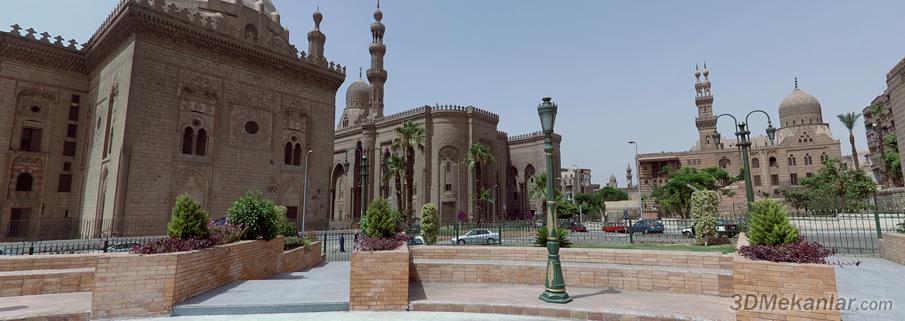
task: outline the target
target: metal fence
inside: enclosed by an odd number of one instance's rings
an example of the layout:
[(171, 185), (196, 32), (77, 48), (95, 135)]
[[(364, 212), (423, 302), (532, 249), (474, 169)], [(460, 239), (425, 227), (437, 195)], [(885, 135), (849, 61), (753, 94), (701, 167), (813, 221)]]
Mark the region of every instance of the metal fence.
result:
[(109, 219), (103, 220), (68, 218), (54, 219), (11, 220), (0, 222), (0, 242), (12, 242), (52, 240), (93, 239), (109, 237), (142, 236), (151, 236), (165, 234), (169, 217), (161, 218), (131, 218), (120, 221)]
[(166, 236), (146, 236), (144, 237), (117, 237), (97, 239), (50, 240), (40, 241), (12, 242), (0, 243), (0, 255), (7, 256), (24, 255), (78, 254), (93, 253), (128, 252), (134, 246), (141, 246), (145, 244), (159, 239), (166, 238)]
[(316, 239), (322, 242), (322, 253), (324, 253), (326, 261), (349, 261), (357, 239), (359, 234), (359, 230), (329, 230), (325, 231), (321, 231), (311, 232)]

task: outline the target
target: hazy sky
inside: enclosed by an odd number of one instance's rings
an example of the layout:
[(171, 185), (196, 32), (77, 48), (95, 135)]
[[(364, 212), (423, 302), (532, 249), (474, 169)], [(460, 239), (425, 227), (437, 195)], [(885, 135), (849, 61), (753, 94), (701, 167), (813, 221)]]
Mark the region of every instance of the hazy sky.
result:
[[(885, 88), (885, 75), (904, 55), (905, 1), (720, 1), (663, 1), (383, 0), (382, 5), (388, 50), (385, 65), (388, 72), (385, 113), (389, 114), (425, 104), (477, 105), (501, 115), (499, 129), (512, 135), (540, 129), (535, 108), (541, 97), (549, 94), (560, 107), (556, 130), (563, 135), (562, 164), (592, 168), (594, 181), (604, 183), (612, 172), (624, 185), (624, 167), (633, 160), (634, 149), (625, 141), (638, 140), (642, 152), (688, 150), (696, 140), (693, 70), (696, 62), (706, 62), (711, 71), (715, 112), (742, 115), (756, 108), (766, 109), (778, 124), (777, 104), (793, 90), (793, 78), (798, 75), (801, 88), (821, 100), (824, 118), (848, 154), (847, 132), (834, 115), (860, 110)], [(314, 26), (310, 15), (318, 4), (325, 17), (321, 29), (327, 35), (326, 54), (330, 60), (349, 66), (349, 78), (337, 94), (337, 115), (341, 115), (346, 87), (357, 77), (357, 65), (368, 66), (369, 24), (373, 21), (374, 1), (344, 0), (340, 1), (274, 0), (294, 44), (301, 49), (307, 49), (306, 33)], [(85, 42), (111, 10), (115, 0), (86, 0), (19, 1), (1, 0), (0, 25), (18, 24)], [(857, 124), (856, 136), (858, 147), (866, 150), (863, 124)], [(753, 131), (760, 134), (766, 126), (760, 117), (751, 123)], [(733, 135), (730, 123), (719, 123), (724, 138)]]

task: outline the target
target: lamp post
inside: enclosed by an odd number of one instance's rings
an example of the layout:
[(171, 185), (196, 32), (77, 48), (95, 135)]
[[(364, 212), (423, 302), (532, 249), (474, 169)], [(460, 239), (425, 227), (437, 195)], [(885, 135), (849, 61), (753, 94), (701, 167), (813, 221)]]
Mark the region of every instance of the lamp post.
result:
[[(748, 120), (751, 115), (755, 113), (762, 113), (767, 117), (768, 125), (766, 132), (771, 144), (774, 142), (776, 129), (772, 125), (769, 114), (761, 110), (754, 110), (746, 115), (744, 122), (740, 122), (733, 116), (729, 114), (721, 114), (716, 117), (715, 122), (721, 117), (726, 116), (732, 118), (735, 124), (736, 128), (735, 134), (738, 140), (736, 145), (741, 149), (743, 168), (743, 173), (745, 181), (747, 205), (748, 211), (750, 213), (754, 199), (752, 182), (749, 165), (749, 150), (751, 145), (750, 136), (750, 132), (748, 128)], [(718, 131), (714, 130), (713, 138), (717, 147), (720, 143), (720, 135)]]
[(304, 182), (303, 192), (302, 207), (301, 230), (304, 234), (305, 228), (305, 221), (307, 206), (308, 171), (309, 165), (309, 155), (314, 150), (309, 150), (306, 152), (305, 159)]
[(543, 97), (542, 103), (538, 105), (537, 109), (542, 126), (544, 137), (544, 152), (545, 150), (547, 180), (546, 184), (547, 204), (547, 243), (548, 257), (546, 273), (545, 290), (539, 297), (542, 301), (552, 303), (567, 303), (572, 300), (566, 291), (564, 278), (562, 272), (559, 251), (558, 235), (555, 224), (554, 183), (553, 177), (554, 173), (553, 162), (553, 136), (555, 119), (558, 107), (552, 102), (550, 97)]
[(630, 141), (627, 143), (634, 145), (635, 149), (636, 171), (637, 178), (638, 182), (637, 183), (639, 203), (639, 219), (643, 219), (643, 200), (641, 188), (640, 167), (640, 159), (638, 151), (638, 145), (636, 141)]

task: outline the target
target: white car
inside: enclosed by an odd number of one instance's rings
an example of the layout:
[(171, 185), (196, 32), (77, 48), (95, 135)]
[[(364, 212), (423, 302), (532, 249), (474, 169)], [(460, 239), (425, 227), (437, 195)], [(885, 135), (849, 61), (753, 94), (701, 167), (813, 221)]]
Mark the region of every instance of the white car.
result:
[(499, 234), (486, 229), (473, 229), (468, 232), (464, 235), (452, 239), (449, 241), (453, 244), (494, 244), (500, 239)]

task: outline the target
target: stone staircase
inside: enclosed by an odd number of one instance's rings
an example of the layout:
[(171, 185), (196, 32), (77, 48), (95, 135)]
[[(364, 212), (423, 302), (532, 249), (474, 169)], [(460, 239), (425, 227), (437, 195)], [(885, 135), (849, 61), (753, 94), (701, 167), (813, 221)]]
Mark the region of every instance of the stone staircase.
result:
[(16, 309), (0, 309), (0, 320), (87, 320), (90, 316), (92, 293), (95, 283), (95, 272), (96, 258), (92, 255), (37, 255), (31, 256), (4, 257), (0, 264), (0, 306), (12, 307)]

